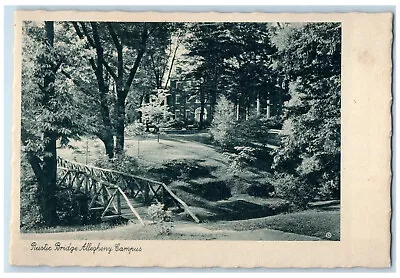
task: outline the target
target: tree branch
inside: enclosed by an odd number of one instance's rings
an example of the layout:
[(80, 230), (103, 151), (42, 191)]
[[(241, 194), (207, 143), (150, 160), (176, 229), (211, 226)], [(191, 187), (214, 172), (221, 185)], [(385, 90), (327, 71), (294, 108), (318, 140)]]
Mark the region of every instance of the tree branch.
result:
[(116, 34), (114, 29), (111, 23), (109, 22), (107, 23), (105, 24), (107, 24), (107, 28), (109, 31), (112, 39), (117, 50), (117, 51), (122, 50), (122, 45), (119, 40), (117, 34)]
[(158, 89), (160, 82), (160, 76), (155, 64), (153, 56), (153, 53), (150, 53), (150, 59), (152, 63), (153, 72), (155, 77), (156, 82), (156, 86)]
[(87, 28), (84, 22), (80, 22), (83, 32), (85, 35), (87, 39), (90, 46), (94, 48), (96, 48), (96, 46), (94, 40), (91, 38)]
[(148, 31), (147, 25), (145, 23), (141, 38), (141, 47), (139, 51), (134, 64), (129, 73), (129, 75), (124, 88), (124, 92), (125, 98), (127, 94), (131, 85), (140, 63), (146, 49), (146, 44), (149, 36)]
[(60, 59), (56, 65), (54, 67), (54, 73), (56, 73), (60, 67), (63, 61), (63, 59)]
[(114, 71), (104, 59), (103, 59), (102, 63), (106, 69), (108, 73), (112, 76), (115, 81), (117, 81), (118, 77), (115, 73)]
[[(72, 24), (78, 36), (81, 40), (85, 40), (85, 36), (81, 31), (77, 23), (76, 22), (72, 22)], [(97, 68), (93, 58), (91, 58), (90, 57), (89, 62), (93, 70), (96, 72)], [(94, 47), (93, 45), (92, 47)]]
[[(94, 48), (95, 48), (98, 55), (101, 51), (101, 57), (100, 59), (101, 63), (115, 80), (117, 80), (117, 76), (110, 66), (108, 64), (104, 59), (103, 50), (101, 43), (100, 36), (99, 38), (96, 22), (90, 22), (93, 32), (93, 39), (92, 44)], [(85, 34), (87, 34), (87, 30), (86, 28), (83, 30), (86, 30)], [(100, 52), (98, 51), (101, 50)]]
[(111, 23), (109, 21), (107, 24), (107, 29), (108, 29), (113, 41), (115, 46), (117, 50), (117, 57), (118, 61), (117, 66), (117, 71), (118, 73), (116, 77), (114, 77), (115, 74), (108, 69), (106, 68), (108, 70), (115, 80), (118, 87), (120, 88), (122, 87), (123, 73), (123, 60), (122, 51), (123, 47), (121, 42), (120, 42), (116, 33)]
[(169, 69), (167, 78), (164, 88), (165, 89), (167, 88), (168, 84), (172, 71), (174, 63), (176, 56), (177, 51), (180, 44), (179, 43), (178, 41), (177, 44), (177, 45), (174, 51), (173, 57), (172, 58), (171, 65)]

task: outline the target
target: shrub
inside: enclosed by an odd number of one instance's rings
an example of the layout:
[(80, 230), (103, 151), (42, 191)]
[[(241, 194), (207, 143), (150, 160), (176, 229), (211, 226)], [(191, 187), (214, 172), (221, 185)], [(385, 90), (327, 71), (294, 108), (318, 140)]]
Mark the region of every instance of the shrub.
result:
[(148, 214), (157, 228), (157, 233), (161, 235), (168, 235), (171, 233), (172, 225), (170, 224), (172, 221), (172, 214), (170, 210), (166, 210), (163, 204), (159, 203), (158, 204), (154, 204), (149, 207), (148, 210)]
[(123, 172), (129, 174), (134, 174), (138, 172), (139, 170), (139, 165), (136, 159), (136, 158), (127, 155), (123, 155), (116, 158), (110, 160), (107, 156), (103, 155), (105, 156), (101, 156), (96, 160), (94, 161), (94, 165), (97, 167)]
[(227, 199), (232, 196), (231, 190), (231, 186), (228, 185), (227, 182), (223, 181), (211, 181), (213, 182), (198, 183), (194, 183), (192, 186), (195, 193), (203, 198), (204, 198), (210, 201), (216, 201), (220, 200)]
[(283, 120), (281, 116), (275, 115), (267, 119), (266, 120), (266, 124), (268, 128), (273, 129), (281, 129), (283, 124)]
[(151, 173), (156, 175), (156, 177), (166, 183), (169, 183), (176, 180), (182, 180), (184, 181), (192, 178), (203, 177), (210, 174), (210, 168), (199, 165), (198, 160), (190, 159), (177, 159), (173, 160), (163, 163), (162, 167), (154, 168), (147, 170)]
[(148, 209), (148, 214), (151, 219), (152, 219), (153, 223), (171, 222), (172, 220), (172, 215), (171, 211), (165, 209), (164, 205), (161, 203), (157, 203), (159, 204), (152, 204)]
[(40, 212), (40, 208), (37, 202), (37, 182), (32, 170), (27, 162), (25, 160), (23, 155), (21, 159), (20, 199), (20, 227), (21, 231), (25, 231), (44, 226), (44, 220)]
[(56, 196), (57, 202), (57, 213), (59, 220), (59, 225), (79, 225), (83, 224), (96, 223), (100, 220), (89, 216), (88, 205), (88, 200), (85, 194), (81, 193), (73, 192), (70, 190), (64, 190), (58, 192)]
[(137, 122), (135, 122), (125, 127), (125, 132), (127, 136), (131, 136), (144, 135), (145, 133), (146, 127), (143, 123)]
[(275, 192), (275, 187), (270, 183), (267, 183), (263, 184), (253, 184), (248, 188), (246, 192), (251, 196), (260, 197), (271, 197)]
[(250, 165), (256, 161), (256, 158), (254, 154), (256, 150), (255, 148), (243, 146), (237, 146), (233, 148), (238, 152), (236, 153), (229, 153), (227, 154), (231, 160), (231, 164), (229, 166), (233, 172), (242, 171), (245, 167)]
[(292, 202), (293, 205), (298, 208), (303, 209), (307, 207), (308, 203), (314, 199), (317, 193), (315, 187), (311, 185), (306, 181), (294, 175), (285, 173), (280, 173), (275, 175), (274, 185), (275, 189), (276, 195), (285, 199)]
[(210, 132), (214, 141), (223, 148), (226, 149), (232, 146), (233, 133), (235, 124), (235, 118), (234, 105), (223, 95), (218, 101), (215, 108), (214, 118), (211, 125)]

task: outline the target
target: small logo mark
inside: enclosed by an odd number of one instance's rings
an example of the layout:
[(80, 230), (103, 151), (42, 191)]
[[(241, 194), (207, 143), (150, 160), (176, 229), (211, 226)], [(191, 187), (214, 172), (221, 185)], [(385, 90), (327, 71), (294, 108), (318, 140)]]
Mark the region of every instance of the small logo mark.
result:
[(330, 232), (327, 232), (325, 235), (326, 238), (329, 239), (333, 236), (332, 235)]

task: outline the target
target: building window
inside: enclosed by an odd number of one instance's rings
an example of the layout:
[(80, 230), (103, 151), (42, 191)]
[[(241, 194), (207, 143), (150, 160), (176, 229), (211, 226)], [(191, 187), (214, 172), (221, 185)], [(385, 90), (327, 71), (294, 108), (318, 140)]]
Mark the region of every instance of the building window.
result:
[(176, 94), (175, 99), (175, 104), (180, 104), (180, 94)]
[(191, 118), (191, 112), (188, 108), (185, 112), (185, 118), (188, 120), (192, 119)]
[[(195, 119), (197, 122), (201, 122), (200, 121), (201, 108), (199, 106), (195, 111)], [(203, 114), (203, 120), (207, 120), (207, 111), (204, 107)]]
[(178, 119), (180, 116), (180, 110), (176, 109), (178, 110), (175, 110), (175, 119)]

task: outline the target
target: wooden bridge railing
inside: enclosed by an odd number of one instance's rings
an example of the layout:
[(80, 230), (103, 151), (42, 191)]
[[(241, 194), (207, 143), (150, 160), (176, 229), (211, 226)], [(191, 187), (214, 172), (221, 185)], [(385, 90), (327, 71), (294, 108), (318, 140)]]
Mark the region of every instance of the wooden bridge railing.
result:
[(175, 205), (179, 208), (183, 208), (185, 212), (191, 216), (195, 222), (199, 223), (199, 220), (189, 208), (186, 203), (179, 198), (166, 184), (146, 178), (125, 173), (69, 161), (58, 157), (58, 167), (61, 178), (58, 185), (67, 184), (75, 190), (84, 193), (92, 198), (88, 209), (101, 209), (92, 207), (98, 202), (104, 210), (102, 216), (112, 207), (117, 215), (121, 215), (121, 197), (123, 198), (134, 215), (138, 218), (141, 223), (143, 222), (139, 215), (129, 200), (128, 196), (148, 204), (154, 201), (165, 204), (168, 200), (172, 200)]

